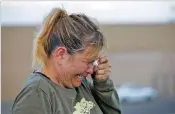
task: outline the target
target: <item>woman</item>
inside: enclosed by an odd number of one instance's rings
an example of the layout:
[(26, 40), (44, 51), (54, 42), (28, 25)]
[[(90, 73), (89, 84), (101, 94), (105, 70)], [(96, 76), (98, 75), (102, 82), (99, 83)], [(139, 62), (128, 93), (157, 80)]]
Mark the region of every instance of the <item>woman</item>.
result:
[[(12, 110), (13, 114), (119, 114), (122, 112), (120, 110), (118, 96), (115, 90), (112, 82), (109, 77), (110, 73), (110, 66), (107, 57), (99, 57), (100, 53), (103, 49), (105, 45), (105, 40), (102, 34), (99, 29), (86, 15), (82, 14), (74, 14), (68, 15), (65, 10), (59, 9), (54, 9), (48, 16), (44, 22), (42, 29), (38, 36), (35, 40), (34, 47), (34, 58), (33, 65), (35, 66), (39, 65), (40, 69), (37, 70), (32, 73), (21, 91), (16, 98)], [(92, 63), (97, 59), (98, 61), (98, 66), (94, 67)], [(92, 76), (92, 80), (88, 79), (87, 76)]]

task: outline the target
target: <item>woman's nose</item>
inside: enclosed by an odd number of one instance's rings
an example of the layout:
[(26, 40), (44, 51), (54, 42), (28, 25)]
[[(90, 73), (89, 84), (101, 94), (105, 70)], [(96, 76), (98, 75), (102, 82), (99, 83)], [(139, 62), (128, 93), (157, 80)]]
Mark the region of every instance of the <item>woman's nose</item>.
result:
[(93, 74), (94, 70), (94, 66), (93, 65), (89, 65), (89, 66), (86, 72), (89, 74)]

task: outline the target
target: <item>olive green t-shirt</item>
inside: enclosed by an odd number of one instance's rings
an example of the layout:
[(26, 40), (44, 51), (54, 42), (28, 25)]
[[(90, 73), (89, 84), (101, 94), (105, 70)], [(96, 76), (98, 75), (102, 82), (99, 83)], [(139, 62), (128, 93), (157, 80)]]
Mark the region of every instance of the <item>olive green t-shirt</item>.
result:
[(13, 105), (12, 110), (12, 114), (119, 114), (121, 113), (119, 103), (117, 92), (114, 89), (112, 81), (109, 79), (105, 81), (101, 82), (93, 81), (93, 84), (89, 83), (89, 82), (85, 77), (83, 80), (80, 87), (69, 89), (60, 87), (60, 86), (51, 81), (48, 77), (43, 74), (39, 72), (33, 72), (29, 78), (26, 82), (23, 88), (16, 98)]

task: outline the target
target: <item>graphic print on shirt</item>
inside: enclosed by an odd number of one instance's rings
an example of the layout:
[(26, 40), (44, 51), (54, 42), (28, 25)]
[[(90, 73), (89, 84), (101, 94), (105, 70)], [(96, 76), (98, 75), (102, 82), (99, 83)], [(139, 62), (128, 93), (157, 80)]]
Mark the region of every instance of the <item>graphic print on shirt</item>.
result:
[(78, 101), (74, 107), (76, 110), (72, 113), (75, 114), (90, 114), (90, 111), (95, 105), (92, 101), (88, 101), (84, 98), (83, 97), (79, 103)]

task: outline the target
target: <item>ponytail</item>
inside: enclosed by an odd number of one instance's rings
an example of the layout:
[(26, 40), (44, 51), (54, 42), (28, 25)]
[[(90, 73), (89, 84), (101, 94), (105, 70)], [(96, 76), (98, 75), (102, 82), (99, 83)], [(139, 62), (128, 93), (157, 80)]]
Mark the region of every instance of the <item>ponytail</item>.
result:
[(61, 9), (56, 8), (54, 9), (53, 9), (49, 15), (48, 15), (44, 21), (43, 26), (39, 34), (34, 41), (33, 57), (33, 61), (32, 66), (33, 68), (38, 66), (38, 65), (42, 67), (44, 67), (47, 63), (48, 56), (46, 51), (48, 48), (48, 42), (47, 42), (49, 38), (50, 34), (54, 28), (54, 25), (60, 21), (63, 17), (68, 16), (66, 11)]

